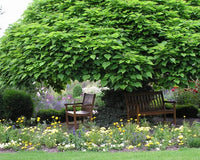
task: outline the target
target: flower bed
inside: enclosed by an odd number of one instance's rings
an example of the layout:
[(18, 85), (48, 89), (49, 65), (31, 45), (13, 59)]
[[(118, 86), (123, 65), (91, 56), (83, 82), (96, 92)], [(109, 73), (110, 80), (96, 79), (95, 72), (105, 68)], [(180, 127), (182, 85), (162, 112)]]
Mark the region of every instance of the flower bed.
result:
[(40, 123), (40, 117), (37, 118), (37, 125), (28, 127), (25, 127), (24, 123), (25, 119), (21, 116), (13, 127), (3, 120), (1, 120), (0, 127), (0, 149), (10, 150), (10, 149), (15, 151), (22, 150), (30, 150), (53, 149), (59, 151), (77, 150), (86, 151), (110, 151), (117, 150), (121, 151), (136, 150), (158, 150), (173, 149), (183, 147), (200, 147), (200, 123), (195, 123), (190, 126), (186, 121), (184, 124), (178, 127), (165, 125), (150, 126), (149, 124), (145, 122), (139, 127), (132, 119), (125, 122), (122, 120), (116, 122), (108, 128), (101, 127), (95, 126), (95, 123), (89, 123), (87, 127), (81, 126), (79, 130), (68, 131), (65, 126), (60, 125), (59, 117), (52, 117), (51, 125), (43, 124)]

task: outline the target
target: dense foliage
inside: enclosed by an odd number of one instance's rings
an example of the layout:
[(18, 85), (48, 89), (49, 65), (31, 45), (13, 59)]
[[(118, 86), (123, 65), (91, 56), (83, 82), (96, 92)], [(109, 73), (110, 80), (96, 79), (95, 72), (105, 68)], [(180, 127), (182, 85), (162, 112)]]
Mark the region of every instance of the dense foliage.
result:
[(29, 119), (33, 116), (34, 108), (33, 101), (30, 95), (30, 94), (27, 93), (23, 91), (12, 89), (7, 89), (5, 90), (4, 90), (1, 96), (1, 100), (2, 102), (0, 108), (1, 113), (0, 118), (4, 118), (13, 120), (13, 121), (17, 120), (17, 118), (21, 116), (25, 116), (28, 120)]
[(6, 35), (0, 40), (0, 70), (1, 80), (9, 85), (29, 85), (35, 82), (43, 82), (58, 90), (62, 89), (66, 84), (75, 79), (79, 81), (92, 80), (96, 81), (101, 80), (102, 86), (107, 86), (116, 90), (120, 89), (130, 91), (140, 87), (149, 82), (160, 86), (169, 87), (175, 84), (180, 85), (188, 85), (188, 80), (199, 78), (200, 68), (200, 32), (199, 34), (200, 13), (199, 0), (190, 0), (186, 1), (182, 0), (118, 0), (35, 0), (25, 12), (22, 19), (13, 25), (6, 31)]

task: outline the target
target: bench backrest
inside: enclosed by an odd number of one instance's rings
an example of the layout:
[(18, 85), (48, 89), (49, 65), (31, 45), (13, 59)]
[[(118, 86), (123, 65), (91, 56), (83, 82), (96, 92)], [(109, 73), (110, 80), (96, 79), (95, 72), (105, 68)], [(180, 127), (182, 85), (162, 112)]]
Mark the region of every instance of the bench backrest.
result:
[(127, 111), (129, 114), (130, 115), (137, 115), (137, 107), (138, 107), (140, 112), (152, 111), (161, 110), (165, 110), (164, 99), (162, 92), (163, 91), (157, 91), (155, 92), (151, 91), (153, 92), (149, 92), (133, 93), (126, 93), (125, 95), (125, 99), (127, 110)]
[(90, 94), (84, 93), (83, 101), (82, 104), (83, 102), (82, 110), (92, 112), (95, 100), (96, 94)]

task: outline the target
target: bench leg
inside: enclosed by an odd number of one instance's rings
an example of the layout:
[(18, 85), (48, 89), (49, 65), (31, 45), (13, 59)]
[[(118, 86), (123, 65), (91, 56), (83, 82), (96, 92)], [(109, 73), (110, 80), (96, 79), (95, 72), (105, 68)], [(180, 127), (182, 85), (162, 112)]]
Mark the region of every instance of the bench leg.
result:
[(166, 115), (165, 113), (163, 117), (164, 119), (163, 120), (165, 125), (166, 121)]
[(137, 124), (139, 125), (140, 118), (141, 117), (137, 115)]
[(173, 122), (175, 126), (176, 124), (176, 112), (173, 116)]
[(69, 124), (68, 115), (66, 115), (66, 123), (69, 129)]
[(78, 129), (77, 123), (76, 116), (74, 116), (74, 124), (75, 130)]

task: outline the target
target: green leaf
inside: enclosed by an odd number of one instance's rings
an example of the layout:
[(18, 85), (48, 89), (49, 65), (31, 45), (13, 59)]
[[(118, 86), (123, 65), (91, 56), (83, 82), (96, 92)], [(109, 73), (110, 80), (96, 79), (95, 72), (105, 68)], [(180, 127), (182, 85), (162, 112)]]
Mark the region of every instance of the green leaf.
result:
[(110, 64), (110, 62), (104, 62), (102, 65), (105, 70)]
[(141, 69), (139, 65), (135, 65), (134, 67), (138, 70), (141, 71)]
[(150, 72), (146, 72), (147, 77), (153, 78), (152, 77), (152, 73)]
[(85, 81), (90, 79), (90, 75), (84, 75), (83, 78), (84, 82)]
[(58, 78), (62, 81), (64, 80), (64, 75), (62, 74), (58, 74)]
[(135, 88), (136, 86), (137, 88), (142, 87), (142, 83), (140, 82), (135, 82), (134, 84)]
[(142, 75), (136, 74), (138, 75), (135, 75), (136, 78), (140, 80), (143, 80)]
[(102, 80), (101, 83), (101, 84), (104, 88), (108, 83), (108, 81), (106, 80)]
[(104, 56), (108, 61), (111, 57), (111, 55), (109, 54), (105, 54)]
[(40, 73), (36, 73), (35, 75), (34, 73), (34, 78), (37, 79), (38, 79), (38, 78), (40, 75)]
[(174, 58), (170, 58), (170, 61), (175, 64), (176, 63), (176, 59)]
[(91, 55), (90, 58), (94, 60), (95, 60), (96, 56), (97, 55)]
[(179, 85), (180, 81), (179, 79), (175, 79), (174, 81), (177, 85), (178, 83)]
[(94, 75), (93, 75), (95, 80), (99, 80), (101, 76), (101, 74), (99, 73)]
[(128, 86), (126, 85), (120, 85), (120, 89), (125, 90), (125, 88)]

